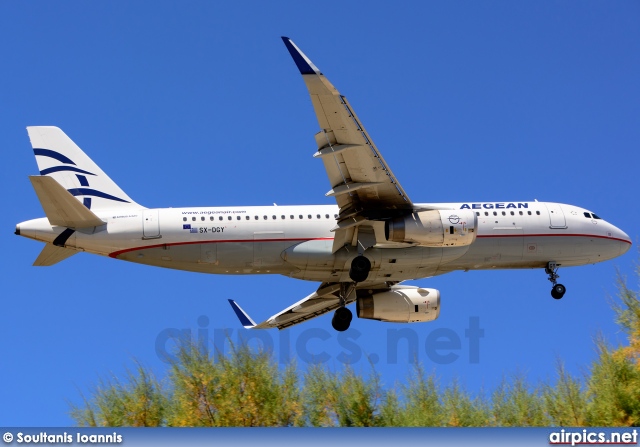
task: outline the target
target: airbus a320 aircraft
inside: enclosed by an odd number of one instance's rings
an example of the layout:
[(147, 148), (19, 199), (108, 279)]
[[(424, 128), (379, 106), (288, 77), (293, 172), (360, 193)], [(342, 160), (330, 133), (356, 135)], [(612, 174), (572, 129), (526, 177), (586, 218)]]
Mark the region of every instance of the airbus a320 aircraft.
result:
[(33, 265), (50, 266), (82, 251), (142, 264), (213, 274), (277, 274), (321, 283), (315, 292), (257, 325), (233, 300), (228, 300), (245, 328), (286, 328), (335, 310), (331, 325), (338, 331), (347, 330), (353, 317), (347, 306), (355, 301), (357, 317), (392, 322), (425, 322), (437, 319), (440, 311), (440, 291), (407, 285), (403, 282), (459, 270), (543, 268), (553, 285), (551, 295), (558, 300), (565, 294), (565, 287), (557, 282), (559, 266), (576, 266), (604, 261), (624, 254), (631, 246), (630, 236), (587, 209), (567, 204), (532, 202), (447, 203), (416, 203), (411, 200), (369, 136), (349, 103), (289, 38), (282, 38), (307, 86), (321, 130), (315, 136), (317, 151), (313, 156), (323, 162), (332, 189), (325, 194), (336, 199), (336, 205), (301, 206), (221, 207), (149, 209), (136, 203), (57, 127), (27, 127), (40, 175), (29, 177), (47, 217), (19, 223), (15, 234), (47, 243)]

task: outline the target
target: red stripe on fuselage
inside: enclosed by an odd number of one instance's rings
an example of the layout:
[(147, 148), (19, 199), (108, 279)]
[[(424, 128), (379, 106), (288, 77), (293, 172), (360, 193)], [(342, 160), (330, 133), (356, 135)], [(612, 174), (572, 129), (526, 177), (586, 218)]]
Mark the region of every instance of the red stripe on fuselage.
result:
[[(109, 257), (115, 258), (122, 254), (134, 251), (171, 246), (217, 243), (236, 243), (259, 242), (288, 242), (299, 241), (322, 240), (334, 240), (328, 237), (326, 238), (293, 238), (289, 239), (285, 238), (281, 239), (253, 239), (231, 240), (219, 240), (199, 241), (179, 242), (163, 244), (159, 244), (137, 247), (116, 251), (109, 254)], [(633, 244), (628, 240), (606, 236), (586, 234), (500, 234), (482, 235), (478, 234), (476, 238), (513, 238), (518, 237), (522, 238), (557, 237), (574, 237), (597, 238), (618, 241)]]
[(532, 237), (573, 237), (596, 238), (605, 239), (623, 242), (630, 244), (633, 243), (629, 240), (608, 236), (589, 234), (572, 234), (552, 233), (549, 234), (498, 234), (482, 235), (478, 234), (476, 238), (495, 238)]
[(224, 243), (237, 243), (260, 242), (287, 242), (300, 241), (323, 240), (332, 240), (335, 238), (295, 238), (287, 239), (289, 238), (271, 239), (253, 239), (231, 240), (216, 240), (200, 241), (178, 242), (137, 247), (116, 251), (109, 254), (109, 257), (115, 258), (122, 254), (134, 251), (143, 250), (168, 246), (175, 246), (186, 245), (201, 244)]

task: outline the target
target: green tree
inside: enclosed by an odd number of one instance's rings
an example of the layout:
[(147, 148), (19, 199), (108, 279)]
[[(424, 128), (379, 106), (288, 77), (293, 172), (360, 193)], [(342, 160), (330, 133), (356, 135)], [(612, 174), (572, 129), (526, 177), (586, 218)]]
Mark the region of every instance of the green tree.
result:
[(584, 426), (586, 422), (587, 397), (583, 385), (580, 380), (574, 377), (567, 372), (563, 363), (559, 360), (556, 370), (557, 376), (556, 382), (553, 386), (548, 384), (544, 385), (542, 391), (542, 395), (547, 415), (552, 424), (558, 426)]
[(293, 362), (281, 369), (267, 352), (252, 350), (247, 345), (233, 346), (229, 354), (221, 355), (216, 363), (200, 345), (181, 345), (167, 377), (162, 384), (138, 362), (135, 371), (127, 370), (124, 380), (101, 378), (88, 399), (83, 394), (81, 406), (71, 406), (71, 415), (79, 426), (347, 426), (352, 427), (387, 426), (640, 426), (640, 293), (630, 289), (624, 279), (618, 275), (618, 299), (612, 303), (618, 323), (628, 337), (629, 345), (612, 347), (603, 338), (595, 340), (597, 356), (583, 379), (570, 375), (559, 359), (555, 382), (533, 386), (520, 374), (505, 378), (488, 399), (470, 395), (457, 380), (442, 388), (434, 374), (427, 375), (422, 366), (416, 366), (405, 383), (387, 390), (382, 388), (379, 375), (373, 370), (367, 377), (348, 367), (335, 373), (323, 366), (312, 366), (300, 374)]
[(167, 422), (170, 426), (294, 426), (302, 424), (302, 406), (297, 375), (293, 363), (281, 372), (266, 351), (253, 352), (247, 345), (233, 346), (230, 355), (220, 356), (220, 360), (216, 363), (197, 345), (180, 347), (176, 361), (172, 365), (170, 377), (171, 386), (170, 403)]
[(383, 393), (379, 384), (378, 376), (374, 373), (366, 378), (355, 373), (352, 368), (346, 367), (341, 374), (328, 371), (324, 366), (313, 366), (306, 372), (304, 380), (304, 406), (306, 411), (308, 425), (315, 426), (368, 427), (380, 425), (379, 402)]
[(165, 414), (168, 403), (163, 391), (153, 375), (138, 363), (136, 373), (127, 370), (124, 383), (116, 378), (110, 379), (101, 379), (93, 391), (92, 399), (88, 400), (82, 395), (84, 405), (80, 407), (72, 405), (71, 416), (79, 426), (102, 427), (122, 426), (145, 427), (162, 426), (165, 421)]
[(525, 376), (521, 374), (516, 374), (509, 380), (504, 379), (492, 395), (492, 409), (494, 424), (498, 426), (543, 426), (550, 425), (551, 421), (545, 415), (543, 400), (539, 391), (532, 388), (527, 382)]

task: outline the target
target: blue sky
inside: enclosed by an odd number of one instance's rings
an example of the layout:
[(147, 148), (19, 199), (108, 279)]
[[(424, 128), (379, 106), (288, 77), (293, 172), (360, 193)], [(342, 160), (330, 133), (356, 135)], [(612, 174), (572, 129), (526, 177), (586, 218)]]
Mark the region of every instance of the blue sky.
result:
[[(329, 185), (321, 163), (312, 158), (317, 123), (303, 82), (279, 36), (290, 36), (348, 99), (408, 194), (415, 202), (554, 201), (587, 207), (638, 240), (637, 183), (640, 135), (640, 5), (636, 2), (322, 2), (31, 2), (0, 3), (0, 146), (3, 150), (2, 177), (2, 308), (0, 322), (0, 425), (58, 426), (71, 424), (67, 407), (102, 377), (118, 376), (137, 359), (163, 377), (166, 367), (156, 352), (166, 334), (179, 330), (218, 340), (227, 327), (234, 342), (242, 331), (226, 299), (237, 299), (256, 320), (262, 320), (314, 291), (316, 284), (275, 276), (215, 276), (158, 269), (82, 254), (49, 268), (31, 267), (42, 245), (13, 235), (15, 223), (44, 215), (27, 177), (38, 173), (25, 128), (28, 124), (59, 126), (136, 201), (149, 207), (326, 204)], [(354, 356), (356, 370), (369, 372), (369, 354), (387, 386), (404, 382), (411, 369), (405, 344), (399, 344), (397, 363), (386, 352), (398, 330), (408, 330), (420, 345), (416, 357), (445, 384), (456, 378), (471, 391), (489, 393), (505, 375), (524, 372), (532, 381), (551, 380), (559, 357), (573, 374), (582, 374), (594, 358), (593, 337), (601, 333), (614, 343), (625, 339), (614, 322), (607, 297), (615, 293), (616, 268), (630, 277), (638, 254), (635, 246), (623, 257), (605, 263), (561, 270), (561, 281), (569, 289), (563, 301), (552, 300), (543, 270), (455, 273), (412, 283), (442, 290), (441, 319), (420, 325), (397, 325), (356, 319), (345, 343), (330, 328), (330, 315), (287, 331), (263, 333), (275, 345), (276, 355), (295, 358), (302, 368), (309, 357), (327, 358), (327, 367), (340, 368), (345, 354)], [(460, 341), (455, 360), (445, 365), (424, 347), (429, 339), (444, 334)], [(474, 320), (484, 332), (474, 363), (465, 331)]]

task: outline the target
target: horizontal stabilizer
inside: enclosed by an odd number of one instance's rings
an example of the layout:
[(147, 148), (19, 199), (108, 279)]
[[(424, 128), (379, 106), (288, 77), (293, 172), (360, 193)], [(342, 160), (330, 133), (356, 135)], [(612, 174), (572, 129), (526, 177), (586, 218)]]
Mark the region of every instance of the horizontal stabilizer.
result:
[(35, 261), (34, 260), (33, 266), (50, 266), (64, 260), (78, 252), (70, 249), (59, 247), (49, 243), (47, 243)]
[(69, 228), (86, 228), (100, 226), (106, 223), (88, 209), (52, 177), (46, 176), (29, 176), (30, 180), (46, 215), (51, 225), (62, 226)]

